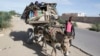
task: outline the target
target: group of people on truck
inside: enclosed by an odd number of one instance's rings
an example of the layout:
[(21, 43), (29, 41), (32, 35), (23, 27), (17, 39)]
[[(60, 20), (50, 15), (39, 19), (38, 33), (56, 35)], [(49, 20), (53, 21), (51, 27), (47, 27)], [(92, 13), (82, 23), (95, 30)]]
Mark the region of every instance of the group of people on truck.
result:
[(36, 16), (41, 16), (43, 13), (43, 11), (46, 11), (46, 6), (44, 2), (39, 3), (37, 0), (34, 4), (32, 1), (30, 5), (29, 6), (29, 7), (31, 10), (29, 12), (29, 18)]
[(28, 7), (27, 5), (26, 9), (23, 11), (26, 12), (26, 16), (25, 17), (27, 18), (25, 18), (27, 22), (27, 19), (32, 19), (32, 21), (38, 21), (40, 19), (43, 21), (49, 21), (47, 22), (51, 21), (49, 19), (50, 17), (55, 18), (59, 17), (57, 15), (56, 9), (55, 11), (55, 5), (57, 4), (53, 3), (47, 3), (43, 2), (39, 3), (37, 0), (35, 3), (31, 2), (31, 3)]
[(25, 22), (28, 23), (27, 21), (31, 20), (34, 21), (38, 21), (40, 18), (41, 20), (40, 21), (45, 21), (49, 22), (51, 18), (52, 19), (58, 19), (58, 15), (56, 11), (56, 7), (55, 9), (56, 5), (56, 3), (48, 3), (42, 2), (40, 3), (37, 1), (36, 0), (34, 4), (32, 1), (28, 7), (27, 5), (21, 17), (23, 19), (25, 19)]

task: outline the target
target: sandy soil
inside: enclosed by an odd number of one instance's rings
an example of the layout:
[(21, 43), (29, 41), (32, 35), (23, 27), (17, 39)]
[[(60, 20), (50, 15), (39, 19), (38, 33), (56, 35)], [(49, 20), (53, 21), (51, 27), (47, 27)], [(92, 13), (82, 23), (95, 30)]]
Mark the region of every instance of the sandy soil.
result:
[(87, 29), (92, 27), (92, 24), (79, 22), (76, 22), (78, 28), (85, 29)]
[[(28, 28), (32, 28), (32, 26), (25, 24), (25, 22), (18, 17), (13, 17), (12, 22), (11, 20), (12, 27), (11, 27), (0, 32), (1, 36), (0, 37), (0, 56), (45, 56), (45, 53), (41, 50), (42, 46), (41, 48), (41, 42), (40, 44), (36, 44), (34, 43), (30, 45), (31, 44), (27, 44), (24, 42), (28, 39), (28, 35), (27, 30)], [(90, 56), (84, 53), (78, 49), (72, 46), (70, 50), (70, 52), (71, 52), (69, 56)], [(48, 46), (47, 49), (48, 47), (47, 53), (50, 54), (52, 49), (52, 48), (49, 44)], [(58, 50), (57, 51), (57, 56), (63, 56), (61, 52)]]

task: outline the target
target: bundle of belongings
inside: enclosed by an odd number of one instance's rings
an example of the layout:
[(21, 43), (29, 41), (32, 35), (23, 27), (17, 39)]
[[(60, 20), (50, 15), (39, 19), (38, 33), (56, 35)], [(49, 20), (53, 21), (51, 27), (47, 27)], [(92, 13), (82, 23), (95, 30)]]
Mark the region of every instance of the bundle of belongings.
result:
[(43, 2), (39, 3), (38, 2), (37, 0), (34, 4), (32, 1), (28, 7), (27, 5), (23, 13), (22, 18), (24, 18), (26, 22), (27, 21), (51, 21), (49, 20), (50, 16), (52, 16), (53, 14), (53, 18), (57, 18), (57, 14), (55, 9), (56, 5), (54, 2), (54, 4), (50, 3), (48, 6), (48, 3)]
[[(30, 10), (28, 15), (29, 15), (28, 19), (29, 18), (28, 20), (39, 21), (37, 20), (43, 21), (44, 21), (44, 13), (46, 10), (47, 9), (44, 3), (42, 2), (43, 3), (38, 3), (38, 1), (36, 1), (34, 5), (32, 2), (29, 6), (29, 8), (32, 10)], [(41, 20), (40, 19), (41, 17)]]

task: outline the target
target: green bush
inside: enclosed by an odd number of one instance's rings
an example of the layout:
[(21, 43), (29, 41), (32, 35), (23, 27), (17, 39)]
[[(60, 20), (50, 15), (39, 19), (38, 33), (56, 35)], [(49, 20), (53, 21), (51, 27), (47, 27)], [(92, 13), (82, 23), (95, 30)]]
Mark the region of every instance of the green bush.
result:
[(100, 31), (100, 23), (96, 23), (94, 24), (93, 24), (91, 28), (90, 29), (90, 30), (97, 31), (97, 32)]
[(65, 20), (61, 19), (60, 17), (58, 20), (59, 23), (64, 24), (65, 22)]
[(11, 19), (11, 16), (8, 12), (0, 11), (0, 28), (5, 28), (9, 26), (11, 24), (9, 23)]
[(75, 22), (73, 22), (73, 24), (76, 28), (77, 27), (77, 23)]

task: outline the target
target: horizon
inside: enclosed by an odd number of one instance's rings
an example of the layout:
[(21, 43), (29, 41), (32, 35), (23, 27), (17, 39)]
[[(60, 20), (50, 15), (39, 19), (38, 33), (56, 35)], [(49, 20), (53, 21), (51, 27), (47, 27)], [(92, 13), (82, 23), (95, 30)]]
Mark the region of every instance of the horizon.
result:
[[(53, 3), (51, 2), (56, 3), (57, 3), (56, 10), (57, 8), (58, 15), (62, 15), (64, 13), (85, 13), (87, 17), (88, 16), (100, 16), (99, 13), (100, 15), (100, 1), (98, 0), (60, 0), (62, 1), (58, 0), (49, 0), (51, 1), (45, 0), (37, 0), (39, 2), (39, 3), (44, 2), (48, 2)], [(9, 11), (13, 10), (17, 12), (18, 13), (22, 14), (26, 6), (30, 4), (32, 1), (34, 3), (36, 0), (19, 0), (15, 1), (16, 0), (9, 0), (11, 1), (7, 0), (1, 0), (0, 5), (1, 8), (0, 11)], [(83, 3), (80, 3), (81, 2)]]

